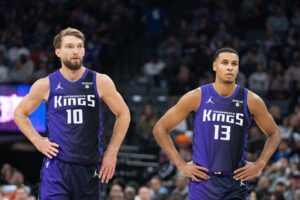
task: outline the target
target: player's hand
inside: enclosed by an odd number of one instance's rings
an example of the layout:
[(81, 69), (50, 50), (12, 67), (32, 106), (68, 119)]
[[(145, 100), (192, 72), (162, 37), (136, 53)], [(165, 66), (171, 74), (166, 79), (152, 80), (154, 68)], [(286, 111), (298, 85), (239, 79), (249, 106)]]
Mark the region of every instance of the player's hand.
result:
[(115, 172), (116, 162), (117, 155), (109, 152), (105, 152), (105, 153), (102, 160), (101, 167), (99, 173), (99, 178), (101, 181), (101, 183), (108, 183), (109, 181), (113, 176)]
[(246, 181), (256, 177), (256, 176), (260, 175), (265, 165), (263, 163), (255, 162), (247, 162), (245, 166), (235, 170), (234, 173), (234, 179), (242, 181)]
[(57, 156), (58, 152), (59, 145), (50, 141), (47, 137), (40, 137), (34, 144), (38, 150), (49, 158), (52, 159), (52, 158)]
[(202, 180), (206, 180), (210, 178), (207, 173), (208, 171), (208, 169), (204, 167), (196, 165), (192, 160), (191, 162), (185, 163), (182, 165), (178, 167), (181, 172), (186, 176), (191, 178), (193, 181), (200, 182)]

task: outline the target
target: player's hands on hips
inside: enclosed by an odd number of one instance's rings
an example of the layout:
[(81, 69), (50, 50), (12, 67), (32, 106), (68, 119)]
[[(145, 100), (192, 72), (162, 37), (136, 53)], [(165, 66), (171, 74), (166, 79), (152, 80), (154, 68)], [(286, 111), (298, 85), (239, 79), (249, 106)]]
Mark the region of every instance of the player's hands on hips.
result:
[(57, 156), (59, 145), (50, 141), (47, 137), (42, 137), (37, 140), (36, 141), (34, 144), (38, 150), (49, 158), (52, 159), (52, 158)]
[(255, 162), (247, 162), (246, 165), (240, 168), (235, 170), (234, 173), (234, 179), (242, 181), (246, 181), (251, 179), (259, 175), (262, 171), (265, 165), (263, 163)]
[(116, 162), (116, 157), (118, 156), (112, 153), (106, 152), (105, 153), (103, 157), (101, 167), (99, 173), (99, 178), (101, 181), (101, 183), (108, 183), (108, 182), (113, 176), (115, 172)]
[(202, 180), (206, 180), (210, 178), (207, 173), (208, 171), (208, 169), (204, 167), (196, 165), (193, 161), (190, 162), (182, 164), (184, 165), (178, 166), (178, 167), (181, 172), (186, 176), (191, 178), (193, 181), (200, 182)]

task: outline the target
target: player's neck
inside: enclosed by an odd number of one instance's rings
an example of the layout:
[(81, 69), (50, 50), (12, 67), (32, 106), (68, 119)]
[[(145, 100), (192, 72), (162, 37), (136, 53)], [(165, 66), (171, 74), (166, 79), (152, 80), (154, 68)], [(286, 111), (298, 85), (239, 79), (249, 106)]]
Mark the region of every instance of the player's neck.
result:
[(234, 82), (229, 84), (225, 83), (221, 83), (217, 81), (213, 83), (213, 86), (215, 90), (220, 96), (227, 97), (231, 96), (234, 92), (236, 88), (236, 84)]
[(62, 67), (60, 70), (60, 71), (64, 78), (71, 82), (74, 82), (80, 79), (84, 73), (85, 72), (85, 68), (82, 66), (77, 70), (71, 70), (66, 67)]

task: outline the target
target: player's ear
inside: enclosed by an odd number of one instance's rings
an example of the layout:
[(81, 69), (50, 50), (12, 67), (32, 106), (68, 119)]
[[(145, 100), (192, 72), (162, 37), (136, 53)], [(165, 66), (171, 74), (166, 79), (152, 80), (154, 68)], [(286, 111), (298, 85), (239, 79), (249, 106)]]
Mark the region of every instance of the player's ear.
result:
[(55, 49), (55, 53), (57, 57), (60, 57), (60, 49)]
[(213, 64), (213, 71), (216, 71), (216, 61), (214, 61)]
[(85, 55), (85, 48), (83, 48), (83, 58)]

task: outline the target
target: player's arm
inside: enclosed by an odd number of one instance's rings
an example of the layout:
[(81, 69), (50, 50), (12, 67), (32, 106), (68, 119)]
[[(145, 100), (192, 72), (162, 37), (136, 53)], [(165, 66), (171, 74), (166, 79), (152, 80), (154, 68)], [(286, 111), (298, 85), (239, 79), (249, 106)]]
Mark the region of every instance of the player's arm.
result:
[(46, 100), (49, 94), (50, 89), (49, 82), (48, 78), (43, 78), (35, 82), (32, 86), (29, 93), (24, 97), (14, 112), (14, 120), (15, 122), (23, 133), (35, 146), (39, 151), (45, 155), (50, 158), (57, 155), (58, 151), (58, 145), (49, 141), (47, 137), (42, 137), (34, 128), (29, 120), (29, 116), (42, 102)]
[(168, 110), (155, 125), (153, 131), (154, 138), (164, 151), (172, 162), (174, 163), (176, 167), (186, 175), (194, 180), (199, 181), (201, 180), (198, 178), (205, 179), (210, 178), (202, 171), (208, 171), (204, 167), (198, 166), (193, 163), (187, 163), (182, 159), (173, 142), (169, 134), (170, 131), (175, 127), (183, 120), (189, 116), (192, 112), (196, 111), (200, 103), (201, 95), (201, 90), (196, 89), (187, 93), (183, 96), (181, 98), (177, 103), (177, 104)]
[(247, 165), (239, 169), (235, 170), (235, 178), (242, 181), (251, 179), (258, 175), (263, 169), (277, 148), (277, 147), (280, 142), (281, 138), (281, 134), (272, 116), (268, 111), (266, 106), (262, 99), (257, 95), (249, 91), (248, 96), (248, 105), (250, 112), (257, 124), (263, 132), (268, 136), (261, 154), (256, 162)]
[(97, 74), (97, 89), (102, 99), (107, 105), (116, 117), (116, 119), (111, 139), (103, 158), (99, 176), (102, 182), (108, 182), (112, 177), (115, 171), (116, 159), (118, 151), (124, 138), (129, 126), (130, 120), (130, 113), (128, 108), (125, 102), (122, 97), (117, 90), (113, 82), (107, 75), (101, 74)]

